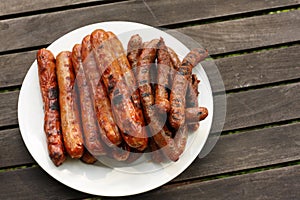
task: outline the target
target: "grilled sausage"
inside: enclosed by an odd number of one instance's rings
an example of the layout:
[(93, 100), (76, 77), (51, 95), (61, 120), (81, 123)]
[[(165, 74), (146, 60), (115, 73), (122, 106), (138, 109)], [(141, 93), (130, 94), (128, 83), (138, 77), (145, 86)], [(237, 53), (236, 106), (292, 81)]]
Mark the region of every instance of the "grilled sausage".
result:
[(77, 44), (73, 47), (72, 54), (72, 60), (75, 73), (76, 77), (76, 84), (79, 91), (81, 114), (81, 119), (82, 125), (85, 144), (86, 149), (92, 154), (97, 156), (106, 154), (105, 148), (100, 140), (100, 137), (98, 125), (95, 114), (92, 101), (90, 95), (89, 89), (83, 68), (81, 52), (81, 44)]
[(61, 116), (62, 131), (63, 135), (64, 143), (67, 153), (73, 158), (80, 158), (83, 154), (84, 148), (83, 139), (79, 116), (78, 106), (75, 101), (76, 101), (75, 94), (74, 85), (75, 77), (72, 65), (71, 56), (71, 52), (63, 51), (57, 55), (56, 60), (56, 72), (58, 81), (59, 91), (59, 100)]
[(112, 103), (113, 112), (116, 122), (121, 130), (123, 138), (130, 147), (135, 148), (142, 151), (146, 148), (148, 139), (147, 134), (145, 130), (142, 126), (141, 122), (129, 97), (130, 97), (128, 90), (128, 88), (122, 79), (122, 73), (118, 61), (114, 57), (112, 50), (108, 41), (108, 36), (106, 32), (99, 29), (94, 31), (91, 35), (91, 41), (96, 62), (100, 71), (102, 75), (103, 82), (108, 92), (108, 95)]
[(185, 113), (186, 122), (189, 123), (193, 123), (198, 122), (203, 120), (208, 116), (208, 112), (207, 108), (203, 107), (196, 107), (192, 108), (186, 108)]
[(48, 50), (44, 49), (40, 49), (37, 53), (38, 70), (39, 80), (40, 87), (44, 106), (44, 130), (46, 134), (49, 155), (53, 163), (57, 166), (61, 165), (64, 161), (66, 159), (64, 146), (63, 145), (63, 139), (62, 135), (59, 109), (58, 96), (58, 85), (57, 81), (56, 70), (55, 59), (52, 53)]
[(172, 65), (170, 66), (172, 67), (170, 71), (169, 82), (170, 87), (172, 87), (173, 82), (175, 75), (180, 67), (181, 63), (181, 62), (178, 56), (174, 50), (169, 47), (168, 46), (168, 51), (171, 61)]
[[(198, 96), (199, 94), (198, 89), (198, 85), (200, 81), (199, 79), (198, 81), (196, 74), (192, 74), (192, 78), (191, 83), (189, 83), (188, 89), (186, 97), (187, 101), (186, 102), (186, 106), (187, 108), (192, 107), (198, 107)], [(193, 132), (197, 130), (199, 127), (200, 126), (199, 122), (195, 122), (197, 123), (188, 124), (187, 126), (189, 131)]]
[(149, 146), (150, 148), (152, 161), (156, 163), (160, 163), (164, 161), (165, 161), (165, 157), (162, 151), (158, 146), (153, 138), (152, 137), (149, 141)]
[(80, 159), (81, 161), (87, 164), (93, 164), (98, 160), (89, 152), (87, 152), (89, 151), (85, 149), (85, 150), (82, 157)]
[(151, 119), (149, 111), (153, 109), (154, 99), (152, 89), (150, 83), (150, 71), (151, 65), (155, 62), (157, 47), (159, 40), (155, 39), (154, 39), (144, 46), (139, 58), (137, 66), (137, 82), (139, 90), (144, 113), (145, 119), (148, 125), (151, 121)]
[(199, 48), (198, 49), (194, 49), (184, 58), (180, 67), (177, 74), (175, 75), (170, 96), (170, 103), (171, 107), (169, 117), (169, 122), (171, 126), (175, 129), (179, 129), (185, 122), (185, 111), (184, 113), (185, 105), (185, 97), (187, 89), (188, 83), (190, 79), (192, 72), (192, 68), (207, 57), (208, 53), (206, 50)]
[(86, 76), (90, 90), (91, 95), (93, 102), (97, 120), (99, 124), (99, 128), (102, 141), (107, 145), (111, 147), (117, 145), (121, 144), (122, 140), (122, 137), (115, 122), (114, 123), (113, 115), (110, 102), (107, 96), (107, 94), (101, 79), (96, 63), (92, 50), (90, 39), (90, 35), (87, 35), (82, 41), (82, 57), (84, 72)]
[(170, 108), (170, 104), (168, 98), (168, 93), (167, 89), (169, 84), (169, 75), (171, 66), (171, 62), (169, 54), (163, 38), (160, 38), (159, 45), (158, 43), (157, 58), (157, 83), (155, 87), (155, 103), (158, 108), (160, 112), (166, 113), (168, 112)]
[[(137, 118), (141, 120), (140, 122), (143, 126), (145, 125), (144, 118), (142, 110), (139, 92), (137, 89), (136, 80), (135, 76), (127, 58), (123, 47), (122, 44), (115, 34), (111, 32), (107, 32), (109, 41), (115, 56), (117, 59), (122, 72), (124, 80), (129, 90), (129, 93), (131, 96), (132, 101), (136, 111), (139, 117)], [(132, 58), (132, 62), (137, 62), (133, 60), (138, 59), (136, 58)], [(133, 48), (132, 46), (129, 48)]]
[(141, 52), (142, 48), (142, 38), (137, 34), (132, 36), (131, 37), (128, 43), (127, 48), (127, 57), (132, 70), (133, 70), (135, 77), (137, 76), (136, 72), (139, 56)]

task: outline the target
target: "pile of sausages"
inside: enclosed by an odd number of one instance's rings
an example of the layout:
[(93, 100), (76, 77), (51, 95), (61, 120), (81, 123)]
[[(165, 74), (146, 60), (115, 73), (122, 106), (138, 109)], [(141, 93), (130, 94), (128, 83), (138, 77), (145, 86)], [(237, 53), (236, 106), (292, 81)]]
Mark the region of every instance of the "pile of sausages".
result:
[(68, 155), (72, 158), (80, 158), (83, 162), (90, 163), (96, 162), (98, 156), (106, 156), (121, 161), (129, 163), (134, 161), (145, 152), (152, 152), (152, 161), (161, 162), (168, 160), (177, 161), (184, 150), (189, 132), (193, 132), (199, 128), (199, 122), (207, 117), (208, 113), (207, 108), (198, 106), (198, 85), (200, 81), (192, 72), (192, 68), (207, 57), (207, 51), (200, 48), (191, 50), (181, 62), (176, 53), (166, 45), (162, 38), (143, 43), (142, 38), (138, 35), (134, 35), (130, 38), (126, 52), (117, 36), (111, 32), (98, 29), (84, 37), (81, 44), (75, 44), (71, 52), (67, 51), (60, 52), (56, 57), (47, 49), (40, 49), (37, 53), (38, 70), (39, 80), (44, 108), (44, 129), (47, 139), (49, 156), (56, 166), (62, 165)]

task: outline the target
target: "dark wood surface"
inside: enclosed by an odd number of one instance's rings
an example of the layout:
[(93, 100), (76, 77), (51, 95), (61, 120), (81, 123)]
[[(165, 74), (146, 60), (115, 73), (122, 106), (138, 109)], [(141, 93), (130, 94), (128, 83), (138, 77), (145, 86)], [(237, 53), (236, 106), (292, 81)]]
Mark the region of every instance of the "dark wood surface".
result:
[[(225, 1), (219, 0), (153, 1), (103, 1), (89, 0), (45, 1), (13, 0), (0, 3), (0, 143), (0, 199), (78, 199), (95, 198), (93, 196), (74, 190), (56, 181), (38, 166), (24, 145), (18, 126), (17, 111), (19, 91), (27, 71), (34, 60), (37, 49), (45, 47), (66, 33), (82, 26), (97, 22), (115, 20), (134, 21), (164, 28), (169, 28), (168, 32), (178, 31), (187, 35), (208, 49), (214, 60), (203, 61), (203, 66), (212, 80), (214, 76), (210, 71), (213, 61), (217, 66), (226, 88), (227, 112), (223, 133), (212, 152), (202, 159), (198, 158), (180, 175), (165, 185), (143, 194), (117, 199), (261, 199), (298, 199), (300, 188), (300, 108), (299, 104), (300, 94), (300, 0), (231, 0)], [(220, 88), (212, 82), (213, 91), (218, 93)]]

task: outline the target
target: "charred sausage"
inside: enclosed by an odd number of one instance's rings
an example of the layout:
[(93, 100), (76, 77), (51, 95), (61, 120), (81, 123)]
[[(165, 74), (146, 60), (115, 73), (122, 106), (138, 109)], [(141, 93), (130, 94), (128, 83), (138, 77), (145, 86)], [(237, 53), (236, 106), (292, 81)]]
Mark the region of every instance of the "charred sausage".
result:
[(102, 75), (102, 79), (107, 91), (108, 91), (108, 95), (112, 103), (113, 112), (116, 122), (121, 130), (123, 138), (130, 147), (135, 148), (139, 150), (144, 150), (147, 146), (147, 140), (148, 142), (147, 134), (141, 123), (141, 121), (130, 99), (128, 88), (122, 79), (122, 73), (118, 61), (114, 57), (110, 44), (108, 41), (108, 34), (103, 30), (99, 29), (94, 31), (91, 35), (91, 41), (96, 62), (99, 69)]
[(101, 138), (104, 143), (109, 146), (113, 146), (121, 144), (122, 140), (122, 137), (115, 122), (114, 123), (113, 115), (110, 102), (107, 96), (107, 93), (102, 82), (96, 63), (92, 50), (90, 39), (90, 35), (87, 35), (82, 42), (82, 57), (84, 72), (88, 81), (88, 83), (96, 114), (97, 122), (98, 120)]
[(44, 106), (44, 130), (46, 134), (49, 155), (53, 163), (57, 166), (61, 165), (64, 161), (66, 159), (64, 146), (63, 145), (63, 140), (61, 128), (61, 121), (59, 109), (58, 96), (59, 92), (58, 91), (58, 85), (57, 81), (56, 70), (55, 59), (52, 53), (48, 50), (44, 49), (40, 49), (37, 53), (38, 71), (40, 87)]
[(168, 112), (170, 108), (170, 104), (168, 98), (168, 93), (167, 89), (169, 84), (169, 77), (171, 66), (171, 62), (167, 47), (166, 46), (164, 41), (161, 37), (158, 45), (157, 56), (157, 83), (155, 86), (155, 103), (158, 108), (160, 112), (164, 112), (166, 113)]
[(193, 49), (183, 60), (179, 69), (174, 78), (171, 92), (170, 97), (170, 107), (171, 105), (169, 116), (169, 122), (171, 126), (175, 129), (179, 129), (185, 122), (185, 103), (186, 105), (185, 99), (188, 83), (190, 79), (192, 72), (192, 68), (207, 57), (208, 53), (206, 50), (199, 48), (197, 49)]

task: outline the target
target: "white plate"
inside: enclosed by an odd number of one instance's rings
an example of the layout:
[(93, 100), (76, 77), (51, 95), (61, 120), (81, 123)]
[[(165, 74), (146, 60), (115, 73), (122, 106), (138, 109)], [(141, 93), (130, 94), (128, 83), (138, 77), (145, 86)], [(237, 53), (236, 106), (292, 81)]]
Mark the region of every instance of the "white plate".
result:
[[(123, 196), (136, 194), (148, 191), (158, 187), (170, 181), (184, 171), (198, 155), (203, 147), (209, 134), (212, 122), (213, 104), (213, 99), (210, 84), (205, 72), (199, 65), (194, 71), (200, 80), (199, 90), (201, 94), (199, 100), (199, 105), (207, 107), (210, 114), (202, 123), (197, 132), (189, 135), (185, 151), (177, 162), (171, 162), (163, 164), (154, 164), (145, 156), (141, 157), (133, 166), (111, 168), (103, 165), (87, 165), (78, 160), (69, 159), (59, 167), (54, 166), (48, 155), (45, 134), (43, 130), (43, 107), (39, 85), (37, 67), (37, 62), (35, 61), (29, 70), (23, 82), (19, 97), (18, 108), (18, 117), (21, 134), (27, 148), (38, 164), (50, 175), (60, 182), (74, 189), (95, 195), (108, 196)], [(83, 37), (98, 28), (114, 32), (121, 40), (125, 48), (131, 35), (139, 33), (145, 42), (155, 38), (163, 37), (167, 45), (174, 49), (182, 59), (189, 51), (182, 43), (165, 32), (149, 26), (137, 23), (116, 21), (89, 25), (70, 32), (52, 43), (48, 48), (56, 56), (61, 50), (72, 50), (73, 44), (80, 43)]]

